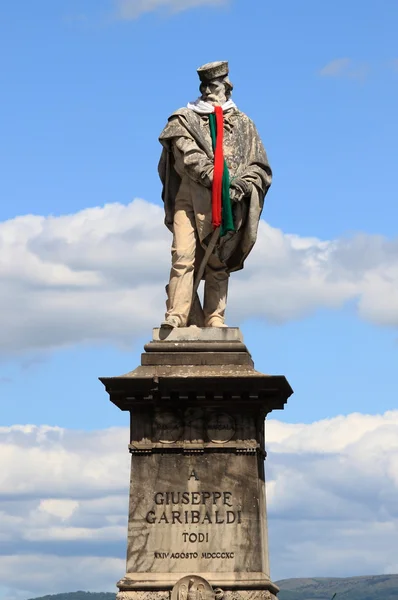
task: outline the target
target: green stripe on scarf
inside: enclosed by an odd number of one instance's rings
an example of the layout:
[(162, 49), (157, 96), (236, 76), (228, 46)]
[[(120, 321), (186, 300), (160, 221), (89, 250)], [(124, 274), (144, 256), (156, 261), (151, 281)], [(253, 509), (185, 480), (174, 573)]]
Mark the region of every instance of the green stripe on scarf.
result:
[[(224, 158), (224, 166), (222, 184), (222, 223), (220, 233), (220, 238), (230, 231), (235, 231), (230, 196), (230, 179), (229, 170), (226, 162)], [(212, 140), (213, 150), (214, 152), (216, 145), (216, 119), (215, 114), (210, 114), (209, 119), (210, 131)]]

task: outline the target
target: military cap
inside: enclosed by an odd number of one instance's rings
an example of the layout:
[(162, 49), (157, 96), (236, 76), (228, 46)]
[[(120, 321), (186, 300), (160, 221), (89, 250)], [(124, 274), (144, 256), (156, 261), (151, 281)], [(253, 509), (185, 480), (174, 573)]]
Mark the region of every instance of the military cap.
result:
[(197, 69), (198, 74), (202, 84), (212, 80), (218, 78), (225, 77), (229, 74), (228, 61), (218, 61), (205, 64)]

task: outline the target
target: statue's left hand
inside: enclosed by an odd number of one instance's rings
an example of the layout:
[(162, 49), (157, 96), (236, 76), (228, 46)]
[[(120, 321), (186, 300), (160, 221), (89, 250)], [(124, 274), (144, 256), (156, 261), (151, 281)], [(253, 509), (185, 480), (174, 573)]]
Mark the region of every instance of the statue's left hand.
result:
[(239, 202), (242, 200), (243, 196), (244, 195), (242, 191), (236, 187), (232, 187), (231, 185), (230, 190), (230, 197), (231, 201), (235, 202)]
[(249, 196), (252, 190), (252, 184), (240, 178), (236, 178), (231, 184), (230, 189), (230, 196), (231, 200), (237, 202), (241, 201), (244, 196)]

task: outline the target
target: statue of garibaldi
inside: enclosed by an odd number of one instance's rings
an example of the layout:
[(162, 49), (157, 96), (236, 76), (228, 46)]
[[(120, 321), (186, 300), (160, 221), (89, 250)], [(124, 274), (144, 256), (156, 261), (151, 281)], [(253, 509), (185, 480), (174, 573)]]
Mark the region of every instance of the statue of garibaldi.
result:
[[(166, 314), (161, 326), (166, 328), (183, 327), (194, 325), (209, 327), (225, 327), (224, 321), (230, 273), (241, 269), (256, 240), (259, 221), (265, 196), (271, 184), (272, 174), (264, 148), (254, 123), (230, 100), (233, 86), (228, 77), (228, 62), (220, 61), (206, 64), (198, 69), (201, 97), (172, 114), (159, 139), (163, 147), (159, 165), (159, 173), (163, 188), (162, 196), (165, 210), (165, 224), (173, 232), (171, 273), (167, 290)], [(203, 309), (196, 294), (200, 279), (204, 279)]]

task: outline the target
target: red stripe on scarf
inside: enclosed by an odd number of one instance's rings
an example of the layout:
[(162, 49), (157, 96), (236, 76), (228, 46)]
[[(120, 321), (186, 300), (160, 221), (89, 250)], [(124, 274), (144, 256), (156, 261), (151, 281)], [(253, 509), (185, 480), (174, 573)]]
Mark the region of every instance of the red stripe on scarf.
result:
[(222, 183), (224, 167), (223, 140), (224, 124), (222, 106), (215, 106), (216, 128), (217, 135), (216, 140), (216, 145), (214, 153), (214, 167), (212, 191), (212, 223), (215, 228), (220, 226), (222, 221)]

